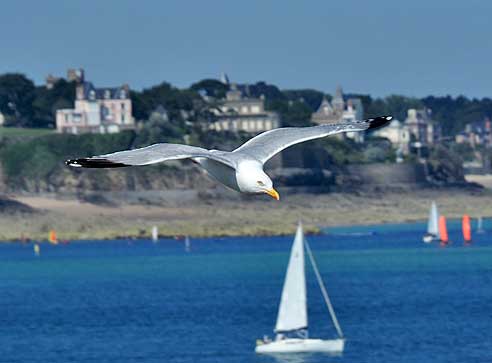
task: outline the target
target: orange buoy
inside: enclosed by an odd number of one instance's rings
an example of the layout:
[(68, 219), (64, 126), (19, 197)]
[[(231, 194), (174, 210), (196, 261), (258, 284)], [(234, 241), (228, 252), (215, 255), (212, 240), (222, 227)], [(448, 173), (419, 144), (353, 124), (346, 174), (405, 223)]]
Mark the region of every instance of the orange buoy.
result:
[(471, 243), (471, 227), (470, 218), (469, 216), (465, 214), (462, 219), (462, 229), (464, 241), (466, 244)]
[(53, 244), (58, 244), (58, 240), (56, 235), (56, 231), (54, 230), (50, 230), (49, 235), (48, 241)]
[(446, 224), (446, 219), (444, 216), (440, 216), (439, 221), (439, 231), (441, 243), (441, 245), (447, 245), (449, 241), (448, 236), (448, 234)]

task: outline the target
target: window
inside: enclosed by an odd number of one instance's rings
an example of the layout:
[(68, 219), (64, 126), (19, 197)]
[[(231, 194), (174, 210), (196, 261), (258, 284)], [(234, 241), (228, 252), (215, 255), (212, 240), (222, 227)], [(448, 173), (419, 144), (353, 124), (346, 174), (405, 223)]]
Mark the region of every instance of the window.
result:
[(126, 94), (125, 90), (120, 90), (120, 97), (121, 99), (125, 99), (126, 98)]
[(109, 90), (105, 90), (104, 94), (104, 98), (107, 99), (109, 99), (111, 95), (110, 96), (110, 92)]
[(260, 113), (260, 107), (256, 105), (251, 107), (251, 112), (254, 113)]
[(89, 93), (89, 99), (91, 100), (95, 100), (96, 94), (94, 90), (91, 90)]
[(125, 103), (121, 103), (121, 109), (124, 110), (125, 110)]
[(242, 106), (241, 109), (242, 113), (246, 113), (244, 114), (248, 113), (248, 107), (246, 106)]
[(121, 122), (124, 123), (125, 123), (125, 115), (123, 112), (121, 115)]

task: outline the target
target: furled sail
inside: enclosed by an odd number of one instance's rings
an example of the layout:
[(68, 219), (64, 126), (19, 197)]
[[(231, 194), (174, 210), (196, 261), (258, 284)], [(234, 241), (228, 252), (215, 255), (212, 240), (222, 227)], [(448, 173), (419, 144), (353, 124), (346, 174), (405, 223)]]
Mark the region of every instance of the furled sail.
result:
[(306, 287), (305, 268), (304, 243), (302, 225), (299, 224), (291, 251), (286, 277), (284, 283), (275, 331), (278, 332), (284, 332), (307, 328), (308, 324), (307, 315)]
[(438, 236), (439, 234), (439, 215), (437, 207), (435, 202), (433, 200), (430, 210), (428, 224), (427, 233), (434, 236)]

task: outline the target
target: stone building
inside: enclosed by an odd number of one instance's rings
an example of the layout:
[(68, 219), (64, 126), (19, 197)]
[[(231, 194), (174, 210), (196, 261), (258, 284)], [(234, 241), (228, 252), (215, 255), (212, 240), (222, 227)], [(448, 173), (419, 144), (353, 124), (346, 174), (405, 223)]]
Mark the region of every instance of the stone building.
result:
[(405, 124), (408, 128), (411, 136), (411, 142), (410, 146), (416, 148), (427, 147), (436, 143), (441, 137), (441, 130), (439, 126), (431, 117), (431, 110), (427, 109), (423, 109), (419, 110), (415, 109), (408, 109)]
[[(312, 122), (320, 125), (337, 123), (345, 121), (350, 122), (363, 119), (364, 115), (363, 105), (360, 99), (356, 98), (350, 98), (345, 101), (342, 89), (339, 85), (336, 90), (335, 95), (330, 103), (325, 96), (322, 101), (316, 112), (312, 113), (311, 120)], [(346, 137), (351, 138), (358, 142), (362, 142), (364, 139), (364, 133), (351, 132), (353, 133), (346, 133)], [(343, 135), (339, 137), (344, 137)]]
[(215, 121), (210, 125), (210, 129), (217, 131), (242, 131), (254, 134), (280, 127), (280, 118), (277, 112), (265, 111), (265, 101), (264, 96), (257, 98), (250, 97), (240, 90), (236, 84), (231, 84), (224, 101), (220, 104), (219, 109), (211, 109), (215, 116)]
[(128, 84), (117, 87), (96, 88), (92, 83), (85, 80), (83, 69), (78, 70), (69, 70), (67, 79), (76, 82), (76, 98), (74, 108), (57, 110), (56, 115), (56, 123), (57, 131), (61, 133), (70, 133), (74, 134), (87, 133), (115, 133), (122, 130), (135, 128), (135, 122), (132, 116), (132, 105), (130, 97)]
[(483, 120), (467, 124), (462, 132), (456, 135), (455, 140), (458, 143), (466, 143), (470, 144), (474, 148), (480, 146), (492, 147), (492, 124), (490, 118), (486, 118)]

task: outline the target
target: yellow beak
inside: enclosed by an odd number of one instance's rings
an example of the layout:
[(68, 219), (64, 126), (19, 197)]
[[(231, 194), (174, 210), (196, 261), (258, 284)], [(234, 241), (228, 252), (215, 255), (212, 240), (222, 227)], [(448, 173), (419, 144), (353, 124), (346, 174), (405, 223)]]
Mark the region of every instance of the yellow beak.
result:
[(264, 192), (269, 195), (273, 198), (277, 200), (281, 199), (280, 198), (279, 194), (276, 190), (272, 188), (273, 189), (267, 190)]

